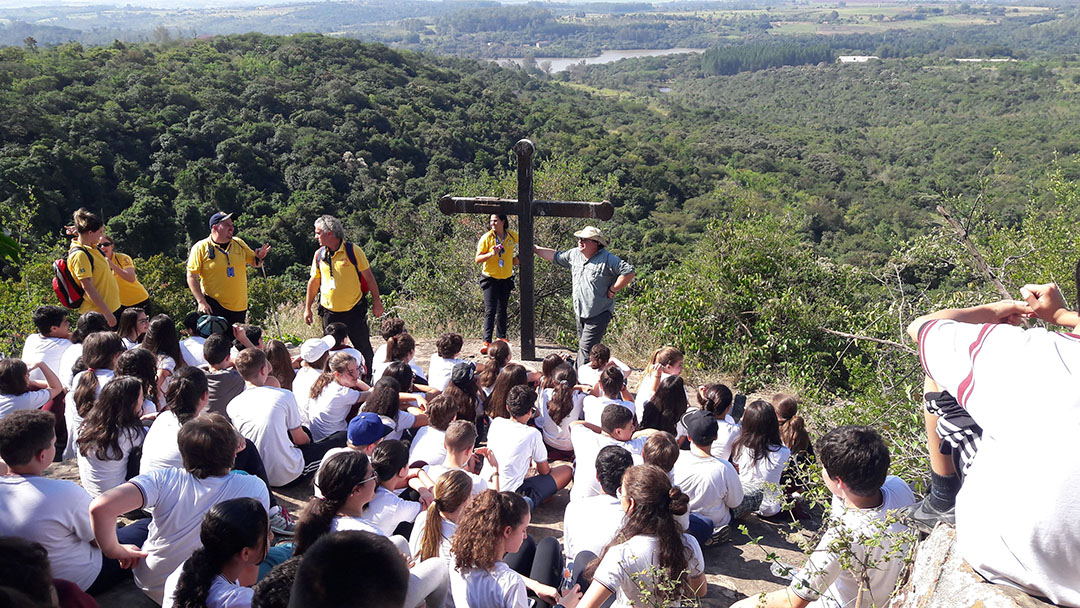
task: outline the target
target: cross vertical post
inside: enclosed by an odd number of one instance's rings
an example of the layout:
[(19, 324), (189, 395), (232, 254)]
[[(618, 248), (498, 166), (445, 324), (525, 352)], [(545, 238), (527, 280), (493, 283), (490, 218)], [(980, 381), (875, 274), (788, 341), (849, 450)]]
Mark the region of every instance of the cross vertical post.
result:
[(519, 205), (518, 214), (520, 304), (521, 342), (520, 347), (522, 360), (535, 360), (535, 334), (534, 254), (533, 179), (533, 157), (535, 149), (534, 145), (529, 139), (521, 139), (512, 147), (517, 157), (517, 172), (518, 176), (517, 195)]

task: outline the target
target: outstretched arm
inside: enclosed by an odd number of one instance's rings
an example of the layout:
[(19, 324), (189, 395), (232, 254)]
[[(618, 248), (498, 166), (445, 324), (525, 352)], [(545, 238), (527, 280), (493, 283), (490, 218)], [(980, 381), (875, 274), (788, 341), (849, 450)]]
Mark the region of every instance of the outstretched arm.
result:
[(549, 261), (553, 261), (555, 254), (557, 253), (555, 249), (546, 248), (534, 245), (534, 250), (535, 254), (545, 260)]
[(908, 335), (917, 342), (919, 329), (928, 321), (940, 319), (948, 319), (973, 324), (984, 323), (991, 324), (1002, 323), (1017, 324), (1024, 318), (1031, 317), (1035, 313), (1026, 302), (1014, 300), (1003, 300), (998, 302), (961, 309), (946, 309), (918, 317), (908, 327)]

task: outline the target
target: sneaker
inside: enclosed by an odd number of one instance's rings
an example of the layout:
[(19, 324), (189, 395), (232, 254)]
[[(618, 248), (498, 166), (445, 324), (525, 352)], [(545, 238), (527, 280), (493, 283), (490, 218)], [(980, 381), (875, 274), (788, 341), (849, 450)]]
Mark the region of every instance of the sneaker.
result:
[(480, 350), (480, 354), (485, 355), (487, 354), (491, 343), (487, 341), (484, 341), (482, 348)]
[(724, 525), (714, 529), (712, 536), (706, 541), (706, 546), (711, 546), (721, 544), (731, 540), (731, 529), (730, 525)]
[(941, 522), (951, 526), (955, 526), (955, 508), (951, 507), (943, 512), (932, 506), (928, 497), (906, 509), (903, 518), (903, 522), (921, 532), (928, 534)]
[(270, 525), (271, 529), (276, 536), (286, 537), (291, 538), (294, 534), (296, 522), (286, 509), (282, 507), (276, 514), (270, 517)]

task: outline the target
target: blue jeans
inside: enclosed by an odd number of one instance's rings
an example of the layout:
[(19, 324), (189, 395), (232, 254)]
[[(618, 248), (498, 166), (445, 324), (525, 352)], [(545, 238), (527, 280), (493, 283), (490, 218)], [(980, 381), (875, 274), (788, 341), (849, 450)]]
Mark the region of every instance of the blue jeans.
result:
[(689, 513), (689, 529), (686, 531), (697, 540), (702, 547), (711, 537), (714, 529), (714, 525), (711, 519), (693, 513)]

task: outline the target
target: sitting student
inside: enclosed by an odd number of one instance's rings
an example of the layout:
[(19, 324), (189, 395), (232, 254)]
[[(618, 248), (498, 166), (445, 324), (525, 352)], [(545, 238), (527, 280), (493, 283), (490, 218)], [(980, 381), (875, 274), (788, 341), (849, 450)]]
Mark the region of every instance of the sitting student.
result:
[[(136, 584), (154, 601), (162, 602), (165, 579), (201, 544), (198, 531), (204, 515), (215, 504), (233, 498), (248, 497), (257, 499), (264, 509), (269, 510), (269, 496), (266, 484), (256, 476), (229, 474), (241, 439), (224, 415), (210, 413), (196, 418), (183, 425), (178, 433), (178, 441), (184, 463), (184, 470), (172, 468), (159, 469), (140, 475), (94, 499), (90, 506), (91, 523), (97, 543), (104, 555), (120, 560), (121, 564), (130, 567), (133, 563)], [(120, 514), (144, 507), (153, 514), (153, 528), (141, 551), (118, 541), (114, 521)]]
[(226, 410), (228, 403), (245, 389), (245, 381), (235, 369), (231, 357), (231, 346), (232, 340), (223, 334), (213, 334), (207, 338), (204, 344), (203, 351), (207, 364), (202, 368), (206, 375), (209, 391), (209, 398), (208, 411), (221, 414), (227, 416)]
[(419, 502), (400, 498), (393, 492), (407, 487), (410, 476), (408, 448), (399, 440), (385, 439), (376, 446), (371, 457), (371, 463), (378, 477), (378, 485), (374, 497), (365, 507), (364, 518), (381, 529), (388, 536), (395, 534), (408, 538), (414, 521), (423, 509), (427, 507), (433, 497), (429, 489), (421, 488)]
[[(403, 319), (386, 317), (381, 323), (380, 334), (382, 341), (374, 353), (373, 362), (382, 361), (386, 360), (387, 341), (393, 337), (402, 333), (408, 333)], [(373, 377), (374, 381), (379, 378)]]
[(82, 314), (77, 320), (75, 330), (71, 334), (72, 346), (63, 352), (58, 369), (53, 370), (59, 378), (63, 387), (69, 391), (73, 389), (73, 376), (84, 367), (79, 370), (74, 370), (83, 352), (83, 343), (87, 337), (95, 333), (110, 331), (103, 314), (95, 311)]
[(446, 457), (442, 464), (425, 466), (425, 471), (429, 478), (435, 482), (448, 471), (455, 470), (463, 470), (472, 479), (472, 495), (476, 495), (490, 487), (483, 476), (473, 473), (466, 468), (471, 466), (474, 453), (487, 460), (494, 472), (491, 476), (492, 480), (491, 488), (498, 491), (500, 486), (498, 473), (499, 469), (497, 460), (489, 448), (474, 449), (477, 433), (475, 425), (471, 421), (455, 420), (449, 425), (445, 434)]
[(209, 400), (206, 375), (200, 368), (186, 367), (177, 372), (166, 396), (164, 411), (157, 416), (146, 435), (144, 441), (139, 473), (145, 474), (152, 470), (169, 467), (184, 468), (178, 442), (178, 433), (183, 424), (201, 414), (206, 410)]
[(251, 324), (234, 324), (232, 328), (233, 332), (233, 339), (231, 355), (234, 358), (243, 350), (247, 348), (257, 348), (262, 349), (265, 345), (263, 341), (263, 332), (262, 328)]
[(269, 340), (263, 349), (271, 366), (271, 376), (277, 379), (280, 388), (291, 391), (296, 374), (296, 371), (293, 366), (293, 361), (288, 349), (282, 341), (274, 340)]
[(298, 557), (292, 557), (274, 567), (264, 576), (258, 580), (253, 589), (251, 608), (288, 608), (292, 589), (302, 558)]
[[(38, 333), (31, 334), (26, 338), (20, 358), (29, 368), (40, 362), (44, 362), (49, 369), (58, 374), (61, 367), (61, 361), (65, 352), (72, 346), (70, 327), (67, 310), (58, 306), (46, 305), (36, 309), (33, 314), (32, 321)], [(31, 373), (30, 379), (39, 382), (46, 382), (44, 374), (35, 368)]]
[(310, 390), (321, 374), (330, 355), (330, 346), (326, 337), (319, 339), (309, 339), (300, 345), (300, 366), (293, 379), (292, 390), (301, 414), (302, 422), (306, 425), (310, 424), (309, 412)]
[(520, 557), (524, 541), (528, 540), (527, 529), (531, 519), (528, 503), (517, 493), (488, 490), (473, 498), (467, 505), (451, 542), (450, 589), (455, 606), (482, 606), (486, 608), (515, 608), (528, 605), (527, 594), (528, 589), (542, 593), (542, 599), (550, 603), (572, 602), (578, 596), (572, 591), (560, 598), (558, 590), (521, 575), (504, 559)]
[(732, 518), (731, 510), (742, 503), (744, 495), (738, 474), (730, 462), (714, 458), (710, 452), (712, 443), (717, 436), (718, 426), (712, 414), (703, 410), (694, 410), (686, 415), (683, 420), (690, 440), (690, 449), (681, 453), (673, 469), (674, 484), (690, 497), (690, 532), (701, 544), (709, 545), (730, 539), (731, 530), (729, 524)]
[[(732, 447), (732, 461), (738, 471), (740, 481), (744, 491), (744, 504), (740, 510), (749, 508), (764, 516), (776, 515), (781, 509), (781, 476), (791, 455), (790, 449), (782, 445), (776, 416), (771, 404), (762, 400), (756, 400), (747, 406), (742, 419), (742, 432)], [(753, 509), (755, 501), (760, 505)]]
[(700, 408), (709, 412), (716, 418), (718, 425), (718, 435), (712, 446), (711, 452), (714, 457), (723, 460), (730, 460), (733, 442), (738, 438), (742, 427), (731, 417), (731, 412), (734, 401), (732, 392), (726, 385), (718, 383), (711, 383), (699, 387), (697, 391), (697, 401)]
[[(648, 436), (642, 451), (642, 463), (657, 466), (667, 474), (674, 485), (674, 478), (673, 469), (682, 452), (676, 439), (672, 434), (662, 431)], [(675, 517), (683, 531), (690, 530), (690, 516), (688, 512)]]
[(463, 339), (461, 335), (454, 333), (444, 333), (436, 342), (437, 353), (431, 356), (427, 377), (428, 383), (432, 388), (443, 391), (450, 382), (453, 369), (455, 365), (466, 362), (458, 357), (463, 346)]
[[(401, 386), (394, 377), (383, 377), (378, 380), (364, 403), (363, 411), (376, 414), (392, 421), (394, 430), (388, 435), (387, 439), (401, 439), (404, 431), (429, 424), (428, 416), (420, 409), (411, 407), (405, 410), (401, 410)], [(403, 368), (405, 372), (410, 373), (408, 368)]]
[[(825, 605), (851, 606), (859, 599), (867, 605), (887, 606), (898, 577), (904, 565), (904, 551), (894, 552), (895, 543), (902, 541), (906, 527), (899, 523), (890, 523), (890, 517), (915, 502), (913, 494), (901, 479), (887, 475), (890, 462), (889, 450), (877, 432), (869, 427), (844, 426), (832, 430), (818, 441), (817, 452), (826, 485), (833, 494), (833, 515), (839, 522), (826, 530), (817, 547), (787, 588), (758, 596), (748, 597), (733, 606), (739, 608), (764, 607), (803, 608), (818, 600)], [(837, 542), (846, 545), (843, 553), (832, 548)]]
[[(55, 451), (54, 414), (38, 410), (22, 410), (0, 419), (0, 457), (9, 469), (8, 475), (0, 476), (0, 511), (5, 514), (0, 520), (0, 535), (15, 536), (41, 544), (47, 550), (52, 572), (55, 577), (73, 582), (81, 589), (96, 593), (106, 590), (124, 579), (127, 573), (116, 560), (103, 558), (101, 551), (93, 544), (94, 537), (87, 514), (91, 499), (84, 489), (72, 482), (42, 476), (45, 469), (52, 464)], [(127, 544), (141, 545), (146, 537), (147, 529), (145, 523), (128, 525), (117, 533)]]
[(349, 332), (348, 327), (345, 323), (339, 322), (334, 322), (327, 325), (324, 330), (324, 338), (333, 338), (333, 343), (330, 348), (331, 352), (331, 356), (339, 352), (344, 352), (353, 356), (359, 363), (366, 376), (368, 370), (364, 369), (364, 359), (361, 352), (354, 347), (349, 340)]
[(357, 411), (360, 405), (368, 398), (370, 387), (361, 380), (360, 364), (351, 354), (339, 352), (332, 355), (328, 361), (325, 369), (312, 386), (308, 408), (311, 435), (314, 441), (319, 442), (336, 435), (332, 440), (340, 445), (345, 445), (347, 422)]
[[(621, 501), (625, 514), (622, 524), (614, 538), (586, 568), (585, 575), (593, 580), (577, 605), (581, 608), (600, 608), (610, 596), (615, 595), (615, 606), (637, 606), (646, 601), (678, 607), (680, 598), (704, 597), (708, 589), (704, 570), (705, 563), (699, 543), (690, 535), (682, 532), (675, 518), (687, 511), (688, 497), (677, 487), (673, 487), (666, 474), (658, 468), (650, 465), (640, 465), (628, 468), (622, 478)], [(667, 580), (676, 583), (673, 590), (654, 584), (649, 573), (655, 567), (668, 576)], [(643, 596), (642, 589), (654, 590), (647, 600)]]
[[(54, 578), (51, 571), (48, 552), (41, 544), (16, 537), (0, 537), (0, 587), (5, 595), (0, 600), (0, 605), (24, 608), (52, 606), (59, 608), (98, 608), (95, 599), (70, 581)], [(24, 597), (16, 599), (11, 596), (13, 591), (22, 593)]]
[(143, 388), (143, 401), (140, 413), (140, 418), (145, 425), (149, 425), (155, 420), (159, 409), (158, 403), (164, 404), (163, 394), (158, 394), (156, 381), (157, 363), (155, 357), (144, 349), (133, 348), (128, 350), (121, 354), (117, 361), (114, 372), (116, 376), (132, 376), (139, 380)]
[(644, 403), (639, 427), (646, 429), (655, 429), (668, 432), (680, 439), (686, 435), (685, 428), (679, 423), (687, 410), (688, 402), (682, 377), (678, 375), (672, 375), (661, 380), (652, 396)]
[(346, 447), (329, 449), (324, 456), (318, 470), (315, 475), (314, 493), (315, 497), (321, 497), (322, 494), (317, 482), (319, 475), (328, 459), (338, 453), (350, 451), (358, 451), (364, 453), (369, 459), (380, 441), (393, 431), (392, 421), (381, 417), (376, 414), (367, 412), (361, 412), (349, 422)]
[(188, 335), (180, 343), (180, 348), (182, 357), (187, 365), (196, 367), (204, 365), (207, 363), (203, 355), (203, 346), (207, 336), (203, 336), (200, 332), (198, 326), (202, 314), (196, 310), (186, 315), (184, 321), (184, 332)]
[(814, 452), (810, 437), (805, 427), (805, 422), (798, 412), (798, 402), (795, 397), (781, 393), (773, 396), (772, 403), (780, 428), (780, 435), (785, 445), (793, 455), (806, 453), (812, 456)]
[(138, 346), (143, 339), (148, 329), (149, 321), (149, 317), (145, 311), (139, 307), (125, 308), (120, 314), (116, 330), (116, 333), (120, 336), (125, 348), (129, 350)]
[(652, 430), (637, 431), (633, 412), (621, 405), (609, 404), (603, 412), (601, 428), (597, 428), (584, 421), (575, 422), (571, 428), (571, 436), (576, 456), (576, 470), (574, 474), (574, 483), (570, 491), (571, 501), (602, 494), (603, 490), (599, 484), (594, 466), (601, 449), (610, 445), (621, 446), (639, 459), (648, 435), (657, 432)]
[(508, 363), (499, 373), (490, 393), (485, 409), (488, 416), (492, 418), (508, 418), (507, 400), (511, 389), (517, 386), (528, 386), (528, 371), (522, 366), (516, 363)]
[(289, 604), (290, 608), (406, 608), (417, 604), (409, 604), (412, 579), (404, 558), (386, 538), (362, 531), (353, 531), (324, 535), (308, 552), (297, 568)]
[(414, 559), (419, 562), (439, 556), (450, 563), (450, 550), (451, 540), (464, 509), (472, 495), (472, 480), (466, 472), (460, 469), (452, 469), (443, 474), (436, 482), (434, 488), (434, 498), (425, 511), (421, 512), (416, 519), (410, 535), (410, 548)]
[[(17, 410), (40, 409), (50, 410), (46, 408), (63, 390), (59, 379), (43, 360), (28, 366), (23, 360), (13, 358), (0, 360), (0, 419)], [(30, 379), (31, 372), (38, 372), (44, 375), (46, 382), (42, 383)]]
[(460, 420), (467, 420), (475, 423), (477, 419), (482, 417), (484, 413), (484, 404), (486, 397), (477, 385), (475, 373), (476, 367), (470, 360), (456, 365), (451, 373), (451, 381), (444, 387), (441, 397), (455, 404), (456, 418)]
[(565, 509), (563, 540), (565, 555), (576, 564), (580, 561), (575, 557), (585, 550), (598, 555), (614, 537), (621, 525), (623, 517), (623, 510), (617, 493), (620, 488), (624, 472), (634, 465), (633, 457), (627, 450), (619, 446), (609, 445), (600, 450), (594, 465), (596, 477), (604, 493), (570, 502)]
[(64, 455), (65, 459), (75, 457), (75, 442), (78, 438), (79, 430), (84, 418), (92, 407), (101, 389), (114, 375), (114, 370), (119, 357), (125, 350), (118, 335), (113, 332), (102, 332), (90, 335), (83, 343), (83, 354), (77, 367), (82, 369), (72, 379), (72, 390), (66, 394), (65, 414), (68, 432), (68, 440)]
[(590, 387), (594, 386), (600, 379), (601, 374), (608, 368), (614, 367), (620, 370), (624, 376), (629, 374), (631, 370), (629, 366), (616, 358), (611, 357), (610, 349), (602, 344), (596, 344), (590, 350), (588, 363), (579, 367), (577, 371), (579, 382)]
[(625, 386), (625, 378), (622, 371), (615, 367), (609, 367), (601, 373), (598, 381), (593, 387), (592, 391), (584, 398), (582, 408), (584, 420), (596, 426), (601, 426), (601, 419), (604, 409), (610, 404), (617, 404), (627, 408), (630, 412), (635, 412), (635, 407), (631, 396)]
[(328, 449), (345, 446), (345, 432), (314, 442), (302, 428), (298, 409), (291, 391), (265, 385), (271, 369), (265, 353), (259, 349), (248, 348), (239, 354), (235, 362), (237, 370), (246, 381), (246, 390), (232, 400), (227, 407), (227, 412), (241, 435), (253, 442), (265, 465), (269, 482), (273, 488), (288, 485), (306, 473), (314, 473)]
[(143, 400), (142, 382), (133, 376), (116, 376), (105, 385), (82, 424), (77, 442), (78, 450), (78, 467), (82, 486), (92, 497), (96, 497), (108, 490), (120, 485), (136, 473), (144, 437), (144, 430), (140, 418)]
[(636, 414), (639, 421), (644, 421), (644, 405), (651, 398), (658, 388), (661, 381), (671, 376), (680, 376), (683, 370), (684, 358), (682, 353), (675, 347), (662, 347), (653, 352), (648, 365), (638, 386), (635, 400)]
[(234, 498), (219, 503), (210, 508), (201, 522), (199, 537), (202, 545), (169, 576), (165, 583), (162, 608), (226, 608), (250, 606), (259, 565), (265, 557), (269, 546), (269, 525), (267, 512), (257, 500), (250, 498)]
[[(374, 497), (378, 476), (364, 453), (357, 451), (348, 451), (332, 455), (318, 475), (317, 482), (323, 493), (323, 498), (312, 498), (305, 506), (296, 529), (294, 555), (304, 555), (305, 564), (309, 558), (308, 551), (321, 538), (332, 532), (361, 531), (385, 537), (385, 533), (377, 526), (362, 517), (366, 506)], [(440, 606), (446, 593), (447, 565), (437, 558), (415, 565), (409, 573), (407, 606), (415, 606), (425, 599), (431, 605)], [(407, 539), (395, 536), (392, 540), (403, 556), (410, 557)], [(294, 602), (297, 588), (293, 588)]]
[[(573, 476), (573, 468), (569, 464), (550, 467), (542, 435), (537, 429), (528, 425), (534, 413), (536, 396), (534, 391), (525, 384), (512, 388), (506, 403), (510, 418), (493, 418), (488, 437), (488, 449), (494, 454), (499, 466), (498, 470), (486, 462), (481, 474), (487, 480), (496, 475), (500, 477), (500, 486), (503, 491), (515, 491), (524, 496), (532, 508), (538, 506), (568, 484)], [(531, 463), (535, 463), (537, 475), (527, 478)]]
[(379, 378), (383, 376), (388, 366), (395, 362), (407, 363), (412, 370), (416, 384), (428, 385), (428, 381), (420, 367), (413, 362), (415, 354), (415, 339), (406, 332), (390, 338), (386, 343), (386, 359), (373, 361), (373, 378)]
[(410, 398), (419, 405), (425, 405), (427, 399), (431, 399), (438, 395), (438, 391), (420, 382), (421, 378), (417, 377), (411, 365), (401, 361), (393, 361), (386, 366), (380, 379), (388, 377), (394, 378), (402, 388), (402, 392), (413, 396)]
[(455, 404), (445, 399), (441, 395), (429, 402), (427, 409), (428, 425), (420, 427), (416, 432), (409, 449), (409, 463), (421, 462), (425, 465), (442, 463), (447, 455), (444, 443), (446, 429), (453, 420), (457, 412)]
[(577, 384), (576, 373), (571, 365), (565, 364), (556, 369), (553, 379), (555, 386), (549, 389), (544, 389), (540, 394), (539, 414), (536, 420), (536, 426), (540, 428), (547, 451), (550, 460), (563, 460), (573, 462), (574, 456), (573, 447), (570, 437), (570, 425), (581, 418), (585, 394)]
[(477, 365), (479, 385), (484, 394), (490, 396), (497, 378), (502, 369), (510, 362), (512, 353), (509, 344), (503, 341), (496, 341), (490, 345), (487, 354), (487, 359), (481, 364)]
[(169, 379), (176, 369), (186, 365), (180, 351), (178, 334), (173, 321), (168, 315), (158, 314), (150, 322), (149, 327), (143, 340), (139, 346), (149, 351), (157, 357), (158, 363), (158, 386), (161, 393), (165, 392), (168, 387)]
[(555, 372), (559, 367), (567, 362), (566, 358), (557, 353), (550, 353), (542, 360), (540, 381), (536, 386), (538, 391), (554, 387), (554, 376)]

